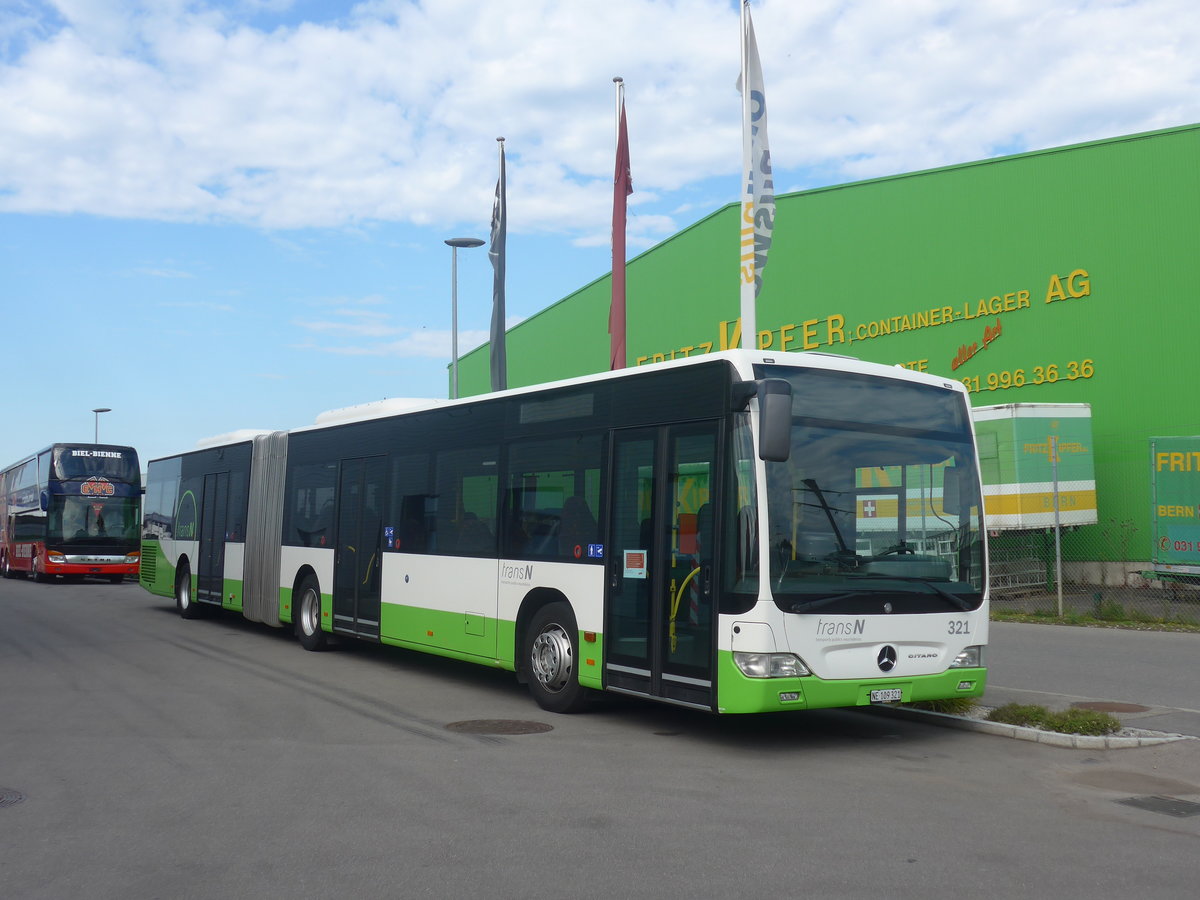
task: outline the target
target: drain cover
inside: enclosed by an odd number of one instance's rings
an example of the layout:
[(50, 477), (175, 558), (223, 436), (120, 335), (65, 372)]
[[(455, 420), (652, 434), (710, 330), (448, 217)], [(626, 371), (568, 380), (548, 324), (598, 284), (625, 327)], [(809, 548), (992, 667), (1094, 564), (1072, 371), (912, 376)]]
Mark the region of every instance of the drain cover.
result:
[(25, 799), (24, 795), (20, 792), (13, 789), (0, 787), (0, 808), (15, 805), (21, 802)]
[(1148, 712), (1150, 708), (1142, 705), (1127, 703), (1103, 701), (1093, 701), (1091, 702), (1080, 702), (1071, 704), (1072, 708), (1111, 713), (1133, 713)]
[(513, 735), (543, 733), (552, 730), (552, 726), (541, 722), (522, 720), (492, 719), (470, 720), (451, 723), (445, 726), (448, 730), (456, 732), (478, 734)]
[(1122, 804), (1145, 810), (1179, 818), (1184, 818), (1200, 815), (1200, 803), (1180, 799), (1167, 796), (1143, 796), (1141, 797), (1132, 797), (1115, 801)]

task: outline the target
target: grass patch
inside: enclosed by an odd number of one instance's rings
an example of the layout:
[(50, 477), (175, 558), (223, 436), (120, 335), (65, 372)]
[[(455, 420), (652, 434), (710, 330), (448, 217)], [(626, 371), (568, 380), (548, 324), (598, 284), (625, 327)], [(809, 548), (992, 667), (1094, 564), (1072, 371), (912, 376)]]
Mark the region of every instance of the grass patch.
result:
[(904, 705), (914, 708), (952, 715), (965, 715), (971, 712), (978, 702), (977, 698), (959, 697), (914, 702)]
[(1011, 703), (989, 711), (986, 717), (989, 721), (1034, 728), (1060, 733), (1099, 736), (1115, 734), (1123, 727), (1119, 719), (1107, 713), (1091, 710), (1071, 709), (1059, 712), (1053, 712), (1042, 706)]

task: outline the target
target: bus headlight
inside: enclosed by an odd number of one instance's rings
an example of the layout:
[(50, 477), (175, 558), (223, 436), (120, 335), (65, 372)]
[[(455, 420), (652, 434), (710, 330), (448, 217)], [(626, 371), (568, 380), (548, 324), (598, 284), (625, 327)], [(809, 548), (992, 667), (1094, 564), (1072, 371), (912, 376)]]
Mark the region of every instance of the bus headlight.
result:
[(791, 653), (758, 653), (734, 651), (733, 656), (735, 663), (743, 674), (752, 678), (775, 678), (796, 677), (810, 675), (810, 671), (800, 658)]
[(949, 668), (973, 668), (982, 666), (983, 652), (983, 647), (979, 645), (973, 645), (962, 650), (950, 664)]
[(56, 564), (66, 564), (66, 558), (63, 552), (51, 550), (47, 552), (47, 558), (48, 562)]
[(133, 551), (126, 554), (125, 560), (126, 564), (138, 564), (140, 560), (140, 551)]

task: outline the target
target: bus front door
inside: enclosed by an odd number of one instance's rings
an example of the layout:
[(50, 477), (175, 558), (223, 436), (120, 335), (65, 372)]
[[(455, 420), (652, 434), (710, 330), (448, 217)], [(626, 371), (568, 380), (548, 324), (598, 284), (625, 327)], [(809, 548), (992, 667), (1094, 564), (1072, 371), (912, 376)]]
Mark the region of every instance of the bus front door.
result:
[(197, 601), (221, 605), (223, 600), (224, 583), (225, 544), (227, 529), (229, 482), (229, 472), (205, 474), (204, 479), (200, 515), (196, 594)]
[(382, 515), (384, 508), (387, 472), (385, 456), (342, 460), (339, 478), (335, 565), (333, 591), (334, 631), (378, 639), (380, 624), (382, 543)]
[(717, 559), (712, 513), (719, 489), (718, 430), (715, 422), (621, 430), (614, 437), (607, 558), (607, 590), (605, 648), (605, 684), (615, 690), (666, 699), (681, 704), (711, 709), (714, 701), (713, 678), (713, 560)]

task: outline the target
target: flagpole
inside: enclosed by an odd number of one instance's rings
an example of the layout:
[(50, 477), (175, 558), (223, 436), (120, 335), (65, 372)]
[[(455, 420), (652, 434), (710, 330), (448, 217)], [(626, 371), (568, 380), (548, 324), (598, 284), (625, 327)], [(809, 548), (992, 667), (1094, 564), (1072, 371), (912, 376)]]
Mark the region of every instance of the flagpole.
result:
[(751, 96), (747, 47), (747, 25), (749, 14), (749, 0), (743, 0), (740, 19), (741, 74), (740, 79), (742, 102), (743, 198), (740, 231), (740, 304), (742, 349), (756, 349), (757, 341), (754, 264), (752, 149), (751, 144)]
[(620, 114), (624, 96), (624, 85), (622, 76), (614, 76), (613, 80), (615, 87), (614, 140), (614, 145), (619, 144), (620, 130)]

